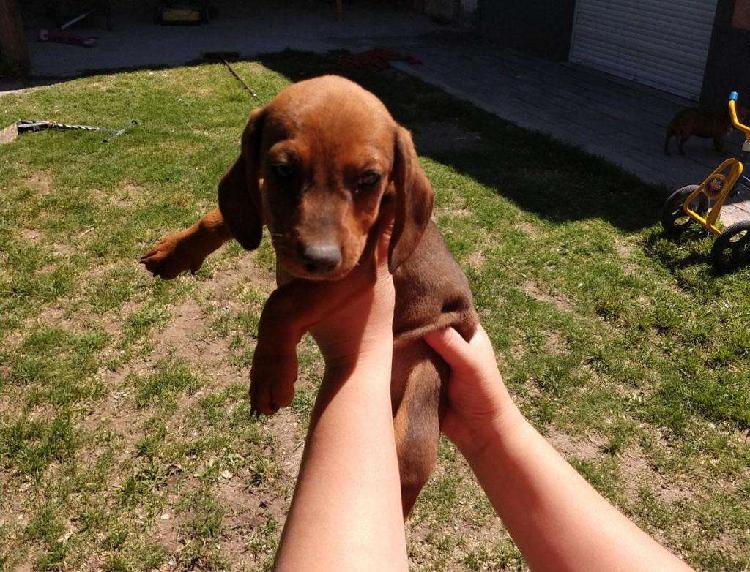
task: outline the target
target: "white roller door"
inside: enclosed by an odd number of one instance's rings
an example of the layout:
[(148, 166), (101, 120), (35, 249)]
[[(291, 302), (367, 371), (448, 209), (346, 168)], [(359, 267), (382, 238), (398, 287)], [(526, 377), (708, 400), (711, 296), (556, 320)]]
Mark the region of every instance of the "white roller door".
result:
[(717, 0), (577, 0), (575, 20), (570, 60), (606, 72), (691, 99), (697, 99), (700, 94), (716, 9)]

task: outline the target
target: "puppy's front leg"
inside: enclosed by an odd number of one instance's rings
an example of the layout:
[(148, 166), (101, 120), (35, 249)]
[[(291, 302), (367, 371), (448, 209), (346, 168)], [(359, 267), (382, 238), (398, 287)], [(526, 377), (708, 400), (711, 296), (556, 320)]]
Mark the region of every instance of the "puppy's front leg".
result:
[(253, 357), (250, 392), (251, 408), (255, 412), (269, 415), (290, 404), (293, 397), (298, 365), (296, 347), (302, 336), (325, 317), (375, 282), (374, 262), (370, 256), (370, 261), (364, 261), (344, 279), (330, 282), (317, 282), (302, 280), (294, 280), (280, 287), (272, 293), (262, 311), (259, 327), (258, 341)]
[(140, 262), (154, 275), (167, 279), (173, 278), (185, 271), (197, 272), (206, 257), (215, 250), (232, 238), (231, 232), (225, 222), (219, 209), (214, 209), (190, 227), (184, 230), (170, 235), (164, 238), (149, 252), (140, 258)]

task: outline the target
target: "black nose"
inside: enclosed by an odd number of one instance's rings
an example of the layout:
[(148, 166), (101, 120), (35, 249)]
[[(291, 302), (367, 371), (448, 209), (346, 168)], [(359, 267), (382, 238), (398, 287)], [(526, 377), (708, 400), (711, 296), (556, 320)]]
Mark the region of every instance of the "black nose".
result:
[(330, 271), (337, 267), (341, 260), (341, 252), (339, 247), (334, 244), (315, 244), (304, 247), (302, 255), (307, 270), (311, 272), (323, 272)]

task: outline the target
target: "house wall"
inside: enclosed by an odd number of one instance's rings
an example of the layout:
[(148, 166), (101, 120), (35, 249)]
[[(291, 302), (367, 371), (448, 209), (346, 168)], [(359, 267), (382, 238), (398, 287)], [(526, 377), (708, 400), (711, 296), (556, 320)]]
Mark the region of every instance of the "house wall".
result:
[(517, 0), (479, 0), (478, 8), (479, 14), (477, 21), (482, 34), (502, 45), (525, 50), (550, 59), (561, 61), (567, 60), (570, 48), (575, 4), (575, 0), (541, 0), (521, 2)]
[(25, 37), (20, 13), (16, 0), (0, 0), (0, 76), (4, 73), (13, 76), (23, 76), (29, 73), (30, 63), (27, 42)]
[[(750, 41), (750, 30), (732, 26), (735, 9), (735, 0), (719, 0), (703, 85), (701, 97), (701, 104), (708, 108), (719, 108), (726, 104), (727, 94), (734, 89), (740, 92), (740, 101), (746, 105), (750, 106)], [(748, 0), (736, 0), (738, 4), (746, 4), (737, 9), (747, 8)]]

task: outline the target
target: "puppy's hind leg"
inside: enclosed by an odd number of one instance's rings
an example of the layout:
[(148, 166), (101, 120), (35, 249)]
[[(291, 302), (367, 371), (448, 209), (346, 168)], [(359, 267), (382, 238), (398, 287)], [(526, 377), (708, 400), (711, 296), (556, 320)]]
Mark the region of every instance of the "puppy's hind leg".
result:
[(394, 425), (401, 482), (403, 512), (406, 518), (409, 514), (421, 490), (427, 481), (436, 464), (440, 429), (441, 389), (449, 374), (449, 368), (424, 341), (418, 340), (398, 350), (394, 356), (392, 380), (392, 396), (401, 398), (395, 406)]

